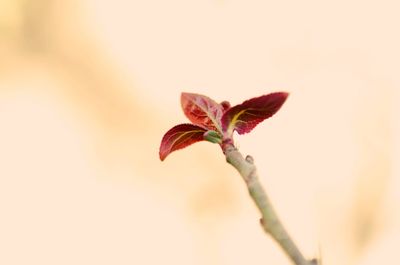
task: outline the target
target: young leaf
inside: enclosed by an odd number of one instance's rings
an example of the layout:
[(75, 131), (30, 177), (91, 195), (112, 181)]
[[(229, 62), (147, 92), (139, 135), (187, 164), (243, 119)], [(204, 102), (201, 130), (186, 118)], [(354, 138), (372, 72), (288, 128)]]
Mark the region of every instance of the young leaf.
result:
[(230, 109), (231, 106), (229, 101), (223, 101), (219, 104), (222, 106), (223, 110), (223, 112), (225, 112)]
[(223, 107), (217, 103), (213, 100), (206, 96), (190, 93), (181, 93), (181, 105), (184, 113), (191, 122), (197, 125), (203, 126), (211, 130), (222, 132), (221, 125), (220, 121), (223, 113)]
[(239, 134), (244, 134), (249, 132), (259, 123), (275, 114), (280, 108), (288, 97), (288, 93), (284, 92), (277, 92), (255, 98), (250, 99), (242, 103), (231, 108), (226, 112), (224, 114), (222, 118), (222, 123), (223, 131), (231, 135), (235, 129)]
[(222, 136), (217, 132), (212, 130), (208, 130), (210, 131), (205, 132), (203, 136), (204, 136), (204, 140), (208, 141), (212, 143), (218, 143), (218, 144), (222, 143)]
[(161, 142), (159, 153), (160, 160), (162, 161), (172, 152), (177, 150), (188, 146), (196, 142), (204, 140), (204, 134), (207, 130), (199, 126), (191, 124), (179, 124), (170, 129), (164, 136)]

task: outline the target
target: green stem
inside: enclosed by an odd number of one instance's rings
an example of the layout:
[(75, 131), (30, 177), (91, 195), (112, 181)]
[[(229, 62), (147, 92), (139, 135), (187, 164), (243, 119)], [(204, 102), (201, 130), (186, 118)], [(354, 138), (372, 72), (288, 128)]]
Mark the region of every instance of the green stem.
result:
[(236, 168), (245, 181), (250, 194), (255, 203), (260, 211), (262, 216), (261, 220), (261, 224), (266, 233), (270, 234), (275, 241), (276, 241), (289, 257), (295, 265), (317, 265), (318, 263), (316, 259), (311, 260), (307, 260), (300, 251), (291, 238), (278, 217), (266, 193), (259, 180), (256, 168), (253, 162), (253, 158), (248, 155), (245, 159), (242, 155), (234, 146), (232, 141), (228, 141), (221, 145), (227, 161), (229, 163)]

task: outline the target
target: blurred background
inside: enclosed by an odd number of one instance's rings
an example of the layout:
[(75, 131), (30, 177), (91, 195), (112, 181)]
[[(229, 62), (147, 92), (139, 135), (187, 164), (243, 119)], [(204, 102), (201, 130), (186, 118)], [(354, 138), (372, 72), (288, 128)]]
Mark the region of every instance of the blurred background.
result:
[(217, 144), (199, 143), (171, 155), (163, 164), (158, 159), (158, 149), (162, 136), (173, 125), (187, 121), (180, 109), (179, 97), (182, 91), (206, 94), (218, 101), (228, 100), (235, 105), (248, 98), (276, 91), (287, 91), (292, 94), (277, 115), (258, 126), (250, 135), (236, 137), (237, 144), (243, 153), (254, 157), (264, 184), (279, 214), (302, 251), (309, 257), (322, 256), (324, 265), (346, 265), (399, 264), (398, 247), (400, 243), (400, 169), (399, 165), (400, 106), (400, 66), (399, 5), (397, 1), (314, 1), (269, 1), (209, 0), (198, 1), (56, 0), (0, 0), (0, 264), (191, 264), (196, 265), (291, 264), (280, 249), (258, 226), (259, 214), (249, 197), (240, 177), (226, 162)]

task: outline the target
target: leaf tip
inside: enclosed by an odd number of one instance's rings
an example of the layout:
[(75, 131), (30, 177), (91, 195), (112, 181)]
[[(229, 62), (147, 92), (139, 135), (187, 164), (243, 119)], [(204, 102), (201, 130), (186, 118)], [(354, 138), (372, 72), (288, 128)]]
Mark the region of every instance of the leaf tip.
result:
[(159, 159), (163, 162), (168, 155), (169, 153), (170, 152), (166, 151), (165, 146), (165, 136), (164, 136), (161, 143), (159, 150)]
[(281, 93), (283, 98), (286, 100), (290, 94), (289, 92), (279, 92)]
[(282, 92), (277, 92), (271, 93), (265, 96), (271, 96), (276, 99), (280, 99), (280, 100), (282, 103), (283, 104), (288, 97), (289, 97), (290, 93), (285, 91), (280, 91)]
[(162, 154), (164, 153), (160, 150), (162, 149), (160, 147), (159, 155), (159, 159), (162, 161), (164, 161), (167, 155), (166, 154)]
[(190, 99), (192, 97), (196, 96), (197, 94), (186, 92), (181, 92), (180, 100), (182, 105), (185, 101), (186, 101)]

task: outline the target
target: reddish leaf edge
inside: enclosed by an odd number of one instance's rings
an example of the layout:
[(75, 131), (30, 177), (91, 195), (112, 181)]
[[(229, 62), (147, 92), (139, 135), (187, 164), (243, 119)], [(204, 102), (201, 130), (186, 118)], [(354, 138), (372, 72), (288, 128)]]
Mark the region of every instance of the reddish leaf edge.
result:
[[(173, 152), (184, 148), (197, 142), (204, 140), (204, 134), (208, 131), (207, 129), (197, 125), (186, 123), (182, 124), (179, 124), (173, 127), (165, 133), (161, 141), (159, 152), (159, 157), (162, 162)], [(192, 133), (188, 138), (182, 140), (183, 136)], [(173, 137), (177, 136), (177, 134), (184, 134), (174, 139)]]

